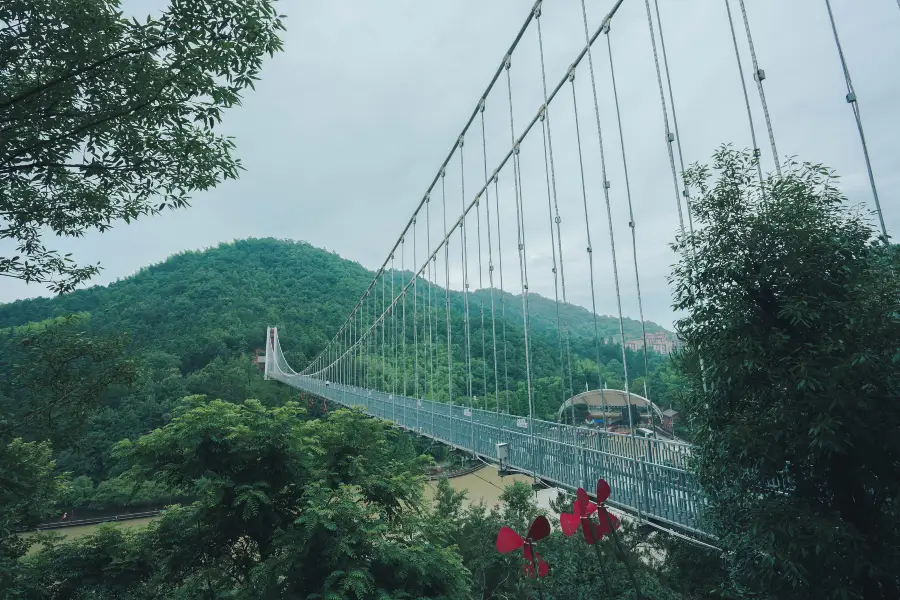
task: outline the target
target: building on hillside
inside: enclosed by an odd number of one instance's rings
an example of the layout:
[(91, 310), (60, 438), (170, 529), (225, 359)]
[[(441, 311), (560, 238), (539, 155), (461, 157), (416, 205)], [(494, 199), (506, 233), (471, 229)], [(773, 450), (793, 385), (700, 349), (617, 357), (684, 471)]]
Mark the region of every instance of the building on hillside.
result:
[(255, 352), (253, 363), (257, 365), (260, 371), (265, 371), (266, 354), (266, 350), (257, 348), (254, 352)]
[(663, 427), (671, 431), (674, 423), (679, 420), (679, 413), (672, 409), (667, 409), (662, 412), (663, 420)]
[[(659, 332), (657, 333), (646, 333), (647, 348), (652, 350), (662, 355), (667, 355), (680, 348), (682, 343), (677, 339), (672, 340), (666, 332)], [(626, 348), (636, 351), (643, 351), (643, 340), (640, 338), (626, 341)]]

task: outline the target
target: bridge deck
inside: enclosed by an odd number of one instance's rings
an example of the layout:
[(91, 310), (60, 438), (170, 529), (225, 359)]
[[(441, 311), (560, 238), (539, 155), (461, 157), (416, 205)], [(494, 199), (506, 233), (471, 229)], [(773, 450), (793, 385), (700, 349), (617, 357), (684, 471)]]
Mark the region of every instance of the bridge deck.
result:
[(328, 386), (321, 380), (271, 369), (267, 377), (347, 407), (360, 407), (369, 415), (393, 422), (401, 427), (496, 462), (496, 443), (508, 443), (509, 467), (534, 475), (540, 479), (570, 490), (582, 487), (589, 491), (593, 490), (599, 477), (607, 479), (613, 491), (610, 504), (641, 518), (660, 522), (681, 530), (704, 534), (699, 521), (700, 493), (695, 481), (685, 467), (691, 447), (679, 442), (635, 437), (455, 405), (385, 393), (347, 385), (332, 383)]

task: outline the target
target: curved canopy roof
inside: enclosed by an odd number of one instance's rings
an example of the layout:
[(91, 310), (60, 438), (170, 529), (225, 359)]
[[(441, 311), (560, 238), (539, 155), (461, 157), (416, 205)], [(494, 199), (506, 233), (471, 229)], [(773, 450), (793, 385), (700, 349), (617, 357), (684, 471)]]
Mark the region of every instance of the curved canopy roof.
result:
[(624, 390), (606, 389), (598, 389), (584, 392), (574, 396), (565, 402), (559, 409), (559, 416), (562, 416), (564, 411), (574, 405), (584, 405), (597, 408), (610, 407), (616, 408), (626, 406), (630, 400), (630, 404), (640, 407), (648, 407), (652, 406), (654, 411), (662, 418), (662, 414), (659, 407), (646, 398), (634, 393), (626, 394)]

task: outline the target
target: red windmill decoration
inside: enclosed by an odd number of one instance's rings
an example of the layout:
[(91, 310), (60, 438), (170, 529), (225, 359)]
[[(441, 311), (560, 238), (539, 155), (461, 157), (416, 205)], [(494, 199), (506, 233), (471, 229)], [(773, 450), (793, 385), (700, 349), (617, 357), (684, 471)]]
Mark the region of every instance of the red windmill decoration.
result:
[[(610, 497), (610, 487), (605, 480), (599, 479), (597, 483), (597, 497), (598, 505), (592, 502), (583, 488), (578, 488), (573, 508), (573, 514), (564, 513), (560, 514), (560, 522), (563, 533), (567, 536), (571, 536), (581, 527), (587, 544), (592, 545), (614, 530), (620, 528), (620, 521), (616, 516), (608, 512), (603, 503)], [(594, 523), (590, 518), (597, 511), (599, 523)]]
[(529, 577), (545, 577), (549, 571), (549, 566), (534, 549), (534, 543), (548, 536), (551, 530), (550, 524), (546, 517), (542, 515), (536, 518), (530, 526), (525, 540), (511, 528), (504, 526), (499, 530), (496, 542), (496, 547), (499, 552), (505, 554), (523, 547), (525, 562), (523, 566), (524, 573)]

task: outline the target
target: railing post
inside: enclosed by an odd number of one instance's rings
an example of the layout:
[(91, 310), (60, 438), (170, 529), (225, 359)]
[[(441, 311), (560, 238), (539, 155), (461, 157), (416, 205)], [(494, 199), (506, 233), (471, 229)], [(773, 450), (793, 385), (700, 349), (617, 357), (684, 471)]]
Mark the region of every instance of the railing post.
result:
[(638, 486), (638, 514), (639, 522), (643, 520), (643, 512), (650, 507), (647, 496), (646, 498), (647, 481), (646, 464), (643, 457), (638, 458), (638, 464), (640, 472), (640, 480)]
[(579, 456), (579, 463), (580, 471), (578, 479), (578, 487), (584, 487), (587, 480), (587, 454), (583, 437), (579, 440), (576, 431), (575, 436), (578, 444)]
[(475, 438), (474, 417), (474, 413), (475, 409), (471, 407), (470, 412), (470, 423), (471, 441), (471, 445), (473, 453), (473, 457), (477, 455), (475, 448)]

